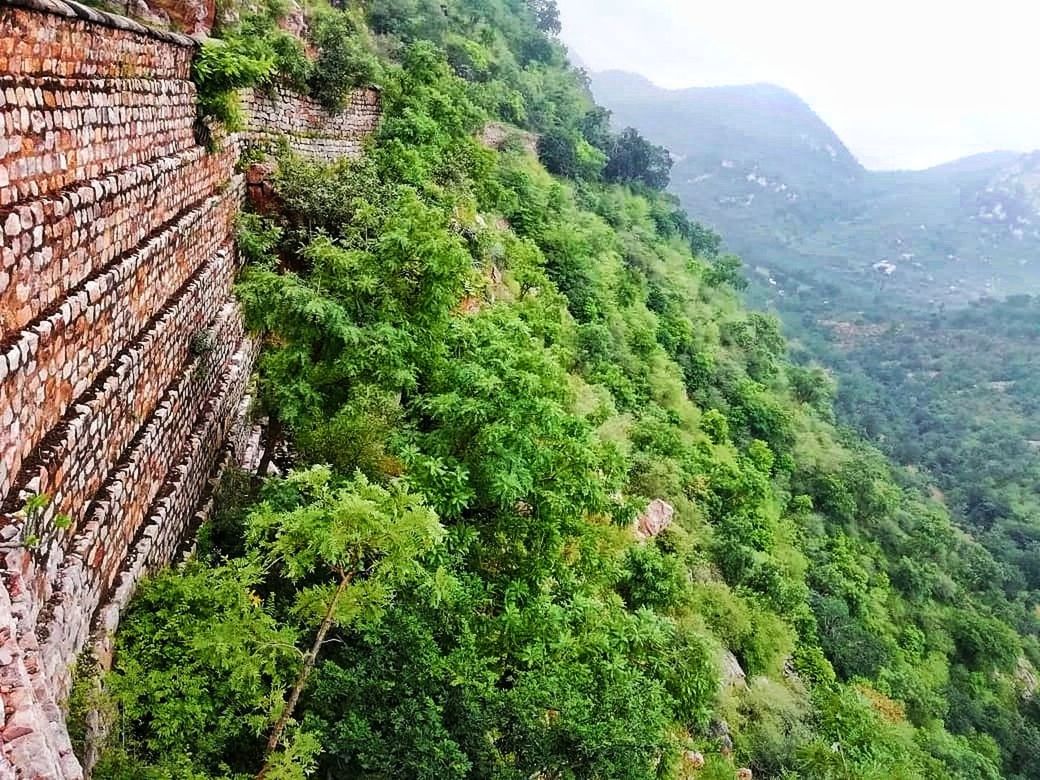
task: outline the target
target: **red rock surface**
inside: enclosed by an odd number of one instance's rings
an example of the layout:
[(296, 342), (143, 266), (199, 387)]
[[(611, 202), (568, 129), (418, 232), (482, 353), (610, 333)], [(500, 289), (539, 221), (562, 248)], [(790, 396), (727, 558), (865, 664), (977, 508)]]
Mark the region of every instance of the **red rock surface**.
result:
[(165, 24), (178, 31), (190, 36), (204, 36), (209, 34), (213, 27), (216, 14), (216, 6), (214, 0), (136, 0), (136, 6), (130, 9), (134, 14), (144, 19)]
[(641, 539), (655, 538), (672, 524), (675, 510), (671, 505), (660, 499), (655, 499), (639, 517), (636, 524), (636, 535)]

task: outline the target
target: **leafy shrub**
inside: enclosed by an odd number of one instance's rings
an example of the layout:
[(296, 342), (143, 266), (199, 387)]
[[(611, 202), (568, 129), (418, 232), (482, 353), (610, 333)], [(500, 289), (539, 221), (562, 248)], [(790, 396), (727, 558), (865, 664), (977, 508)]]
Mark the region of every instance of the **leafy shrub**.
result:
[(535, 16), (537, 28), (542, 31), (553, 34), (559, 34), (562, 28), (559, 15), (559, 11), (556, 0), (527, 0), (529, 7)]
[(679, 606), (686, 598), (686, 574), (679, 560), (672, 556), (664, 555), (653, 545), (631, 547), (625, 559), (625, 574), (618, 586), (619, 591), (631, 609), (638, 609), (646, 607), (661, 610), (666, 610)]
[(696, 246), (695, 253), (701, 256), (714, 258), (704, 277), (705, 284), (711, 287), (729, 286), (736, 290), (745, 290), (748, 286), (748, 282), (741, 271), (743, 264), (739, 257), (729, 254), (717, 258), (718, 244), (710, 238), (696, 236), (691, 239), (691, 244)]
[(448, 28), (448, 22), (442, 4), (435, 0), (371, 0), (367, 6), (367, 17), (373, 31), (378, 34), (397, 36), (407, 43), (419, 39), (440, 40)]
[(364, 25), (355, 14), (340, 12), (327, 12), (315, 18), (311, 35), (319, 51), (309, 79), (311, 94), (330, 111), (338, 111), (343, 108), (352, 90), (358, 86), (373, 84), (379, 72), (379, 65), (368, 41)]
[(276, 252), (283, 235), (283, 230), (275, 223), (258, 215), (244, 212), (238, 216), (236, 237), (238, 249), (248, 263), (260, 268), (273, 268), (276, 261)]
[[(106, 683), (119, 705), (119, 733), (127, 735), (126, 750), (131, 765), (150, 766), (157, 777), (216, 776), (227, 765), (244, 772), (254, 771), (262, 742), (257, 735), (265, 731), (297, 662), (294, 631), (276, 623), (251, 593), (260, 579), (259, 569), (243, 561), (215, 568), (196, 566), (182, 572), (170, 572), (142, 585), (132, 610), (122, 620), (114, 667)], [(96, 777), (122, 777), (119, 760), (109, 776), (99, 769)]]
[(198, 87), (199, 110), (201, 115), (211, 117), (223, 123), (229, 131), (241, 130), (241, 116), (236, 94), (236, 90), (258, 85), (268, 80), (274, 74), (277, 59), (274, 51), (264, 39), (236, 36), (223, 39), (209, 39), (200, 48), (193, 62), (193, 79)]
[(639, 184), (653, 190), (664, 190), (668, 186), (673, 163), (670, 153), (662, 147), (656, 146), (647, 141), (634, 128), (628, 128), (615, 138), (609, 153), (604, 175), (607, 181), (620, 183)]
[(540, 161), (553, 174), (579, 180), (598, 178), (605, 161), (605, 157), (576, 134), (557, 128), (544, 133), (539, 137), (537, 149)]
[(307, 56), (304, 44), (298, 37), (280, 28), (277, 22), (285, 15), (287, 8), (281, 5), (269, 2), (265, 11), (244, 16), (232, 36), (241, 37), (264, 42), (270, 49), (274, 57), (274, 74), (278, 80), (297, 91), (306, 93), (312, 68), (312, 64)]

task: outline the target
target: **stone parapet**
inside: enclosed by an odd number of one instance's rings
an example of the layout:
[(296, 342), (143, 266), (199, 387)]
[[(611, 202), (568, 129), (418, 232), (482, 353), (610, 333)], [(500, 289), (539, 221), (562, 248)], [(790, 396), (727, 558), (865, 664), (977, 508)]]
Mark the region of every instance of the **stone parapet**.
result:
[(0, 7), (0, 72), (14, 76), (78, 78), (146, 78), (189, 79), (191, 62), (197, 42), (186, 36), (146, 27), (130, 19), (64, 0), (4, 0)]
[[(96, 494), (110, 470), (153, 411), (161, 395), (193, 351), (198, 353), (200, 337), (210, 340), (212, 335), (203, 328), (229, 295), (234, 265), (228, 252), (220, 252), (174, 296), (135, 342), (118, 356), (91, 388), (66, 410), (64, 417), (49, 433), (23, 468), (2, 510), (12, 515), (31, 495), (43, 493), (51, 497), (50, 504), (38, 512), (37, 525), (46, 531), (41, 543), (48, 548), (52, 532), (57, 538), (76, 531), (83, 519), (80, 512)], [(55, 529), (54, 518), (66, 514), (72, 522), (68, 529)], [(215, 348), (208, 342), (205, 349)]]
[(203, 262), (231, 239), (230, 223), (236, 207), (232, 189), (212, 197), (109, 268), (81, 284), (56, 311), (15, 336), (10, 345), (0, 351), (0, 495), (6, 496), (23, 462), (59, 420), (73, 400), (81, 396)]
[[(118, 170), (163, 156), (179, 154), (195, 146), (195, 87), (187, 81), (138, 79), (54, 80), (23, 76), (16, 79), (0, 76), (0, 124), (5, 132), (0, 140), (0, 209), (6, 210), (28, 199), (44, 196), (83, 180), (101, 178)], [(4, 215), (4, 236), (18, 236), (26, 230), (8, 213)]]

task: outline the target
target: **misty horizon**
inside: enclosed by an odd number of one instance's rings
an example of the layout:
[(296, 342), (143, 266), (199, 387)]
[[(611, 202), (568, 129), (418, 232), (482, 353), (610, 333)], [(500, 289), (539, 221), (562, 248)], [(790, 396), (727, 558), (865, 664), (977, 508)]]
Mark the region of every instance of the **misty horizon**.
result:
[(820, 0), (798, 0), (781, 8), (745, 0), (718, 5), (662, 0), (635, 3), (612, 0), (561, 0), (562, 39), (591, 72), (618, 70), (641, 75), (664, 90), (766, 83), (780, 86), (801, 98), (837, 133), (860, 162), (871, 171), (923, 170), (964, 158), (996, 151), (1032, 152), (1040, 148), (1040, 111), (1032, 99), (1034, 74), (1040, 71), (1040, 49), (1032, 43), (1032, 31), (1040, 27), (1040, 9), (1016, 0), (999, 0), (984, 7), (958, 6), (927, 0), (911, 4), (882, 0), (869, 6), (835, 7)]
[[(802, 102), (814, 113), (819, 114), (815, 107), (795, 91), (781, 84), (767, 81), (760, 81), (736, 83), (724, 83), (702, 86), (668, 87), (656, 82), (653, 78), (641, 72), (612, 68), (601, 70), (592, 69), (573, 51), (568, 52), (573, 64), (586, 70), (590, 77), (618, 74), (642, 79), (660, 91), (677, 94), (700, 90), (731, 90), (745, 88), (759, 88), (766, 87), (786, 92)], [(867, 163), (850, 147), (846, 144), (850, 153), (865, 170), (881, 173), (894, 173), (904, 171), (923, 171), (930, 170), (966, 160), (994, 155), (1007, 154), (1026, 155), (1040, 151), (1040, 142), (1034, 148), (996, 148), (974, 152), (918, 167), (876, 167)], [(820, 117), (826, 123), (827, 119)]]

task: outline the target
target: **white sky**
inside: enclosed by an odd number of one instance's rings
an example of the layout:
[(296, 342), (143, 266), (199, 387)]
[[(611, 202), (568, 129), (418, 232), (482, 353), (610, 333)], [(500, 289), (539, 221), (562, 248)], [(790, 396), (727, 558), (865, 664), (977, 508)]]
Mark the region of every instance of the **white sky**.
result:
[(1040, 148), (1040, 3), (1035, 0), (684, 0), (558, 0), (564, 28), (562, 38), (591, 70), (620, 69), (640, 73), (663, 87), (677, 87), (772, 82), (798, 93), (828, 122), (869, 169), (922, 168), (978, 152), (1006, 149), (1029, 151)]

